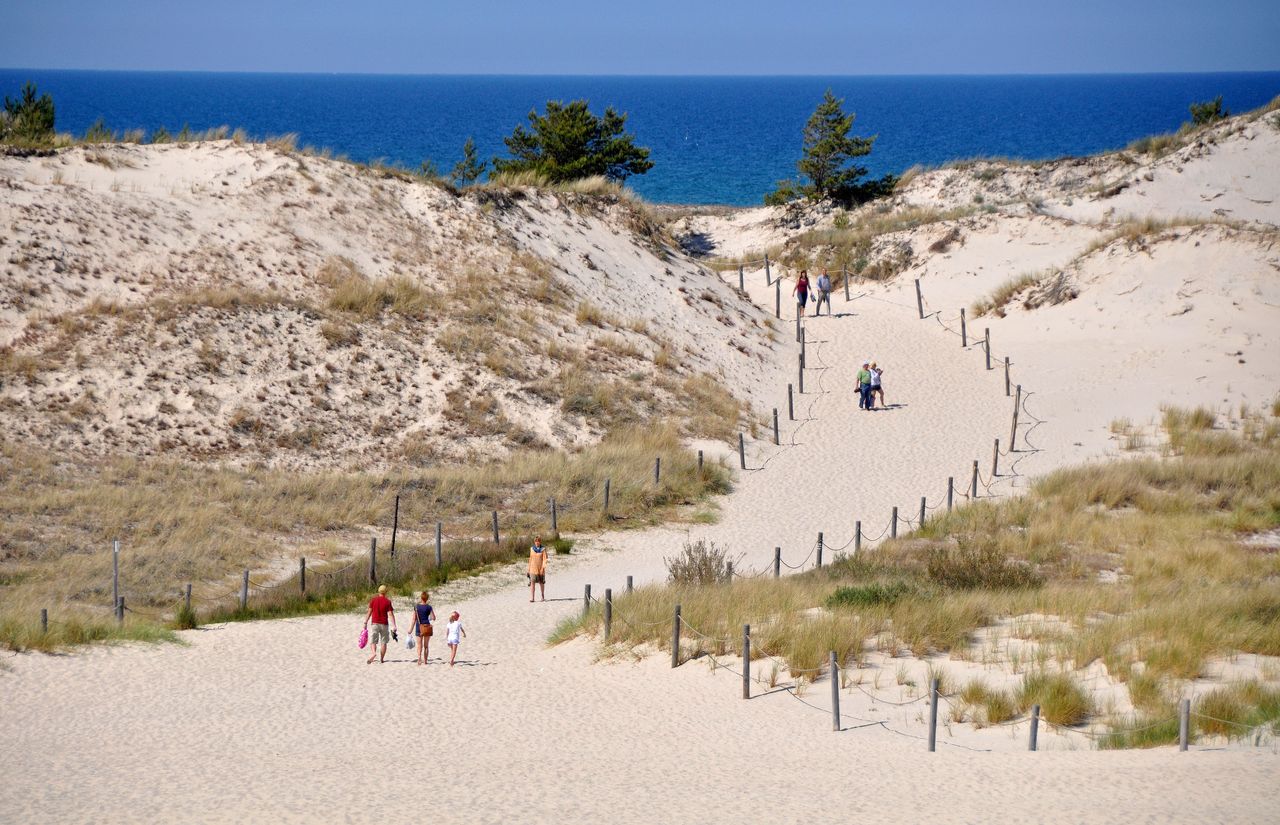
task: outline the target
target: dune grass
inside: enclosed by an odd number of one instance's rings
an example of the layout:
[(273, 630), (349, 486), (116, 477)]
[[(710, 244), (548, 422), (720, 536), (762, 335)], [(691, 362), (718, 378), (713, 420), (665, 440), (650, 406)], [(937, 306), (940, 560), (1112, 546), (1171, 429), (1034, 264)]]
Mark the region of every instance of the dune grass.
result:
[(971, 314), (975, 317), (980, 317), (989, 313), (994, 314), (998, 317), (1005, 317), (1005, 307), (1021, 292), (1041, 282), (1045, 276), (1040, 273), (1024, 273), (1002, 283), (989, 295), (974, 302), (971, 306)]
[(918, 228), (926, 225), (955, 220), (973, 214), (975, 210), (969, 207), (941, 210), (925, 207), (911, 207), (894, 210), (887, 210), (868, 204), (853, 213), (854, 219), (848, 226), (811, 230), (797, 235), (771, 257), (791, 269), (829, 267), (835, 283), (839, 285), (839, 271), (847, 266), (852, 273), (871, 280), (886, 280), (910, 263), (910, 257), (895, 249), (873, 255), (873, 242), (879, 237)]
[[(548, 499), (557, 498), (560, 532), (640, 526), (682, 518), (700, 502), (729, 489), (730, 474), (723, 465), (707, 461), (701, 472), (675, 427), (654, 426), (639, 430), (620, 429), (596, 445), (574, 454), (529, 450), (490, 464), (391, 470), (384, 473), (303, 472), (252, 468), (213, 467), (146, 459), (71, 460), (11, 444), (0, 444), (0, 515), (7, 527), (0, 577), (4, 644), (20, 644), (44, 607), (59, 621), (82, 610), (108, 618), (111, 599), (111, 540), (122, 540), (121, 575), (129, 607), (170, 620), (186, 582), (195, 582), (196, 598), (237, 591), (238, 570), (252, 569), (254, 582), (270, 583), (295, 574), (297, 556), (306, 556), (315, 570), (367, 553), (369, 535), (378, 536), (380, 553), (388, 548), (396, 496), (401, 495), (397, 548), (431, 547), (429, 567), (403, 570), (405, 575), (451, 575), (511, 558), (469, 543), (490, 535), (490, 511), (499, 510), (501, 534), (520, 540), (549, 527)], [(449, 570), (434, 571), (434, 522), (444, 521), (446, 535), (453, 539)], [(606, 478), (611, 480), (609, 514), (602, 512), (600, 497)], [(662, 484), (652, 482), (655, 456), (662, 458)], [(318, 590), (311, 602), (329, 597)]]
[(1196, 730), (1205, 734), (1232, 739), (1244, 739), (1264, 734), (1275, 736), (1280, 734), (1280, 688), (1266, 685), (1254, 679), (1233, 683), (1216, 689), (1193, 703), (1194, 725)]
[(38, 623), (16, 615), (0, 615), (0, 640), (9, 650), (51, 652), (93, 643), (145, 642), (149, 643), (174, 642), (179, 639), (171, 628), (151, 620), (128, 617), (122, 625), (104, 611), (77, 610), (66, 616), (51, 615), (47, 632), (42, 630)]
[[(1230, 432), (1215, 428), (1209, 411), (1169, 410), (1164, 416), (1170, 447), (1167, 457), (1150, 456), (1059, 471), (1040, 480), (1021, 498), (977, 504), (933, 517), (921, 530), (811, 572), (775, 580), (765, 577), (704, 586), (677, 584), (647, 587), (615, 598), (614, 645), (668, 647), (673, 606), (680, 603), (684, 620), (694, 628), (686, 641), (689, 656), (736, 651), (743, 623), (753, 627), (753, 649), (785, 660), (795, 674), (822, 666), (829, 649), (855, 665), (871, 650), (922, 656), (945, 652), (968, 659), (986, 655), (974, 632), (1004, 619), (1038, 615), (1053, 617), (1059, 630), (1009, 632), (1037, 646), (1014, 702), (1020, 714), (1037, 702), (1047, 720), (1064, 726), (1095, 720), (1097, 712), (1075, 672), (1100, 660), (1113, 678), (1131, 683), (1135, 707), (1161, 716), (1173, 713), (1174, 684), (1203, 676), (1210, 660), (1240, 652), (1280, 656), (1280, 557), (1250, 549), (1240, 537), (1280, 526), (1280, 421), (1253, 416), (1253, 424)], [(556, 639), (600, 632), (601, 616), (595, 610), (558, 628)], [(1007, 719), (1007, 696), (994, 699), (988, 714)], [(1021, 666), (1006, 653), (1000, 658), (1016, 670)]]

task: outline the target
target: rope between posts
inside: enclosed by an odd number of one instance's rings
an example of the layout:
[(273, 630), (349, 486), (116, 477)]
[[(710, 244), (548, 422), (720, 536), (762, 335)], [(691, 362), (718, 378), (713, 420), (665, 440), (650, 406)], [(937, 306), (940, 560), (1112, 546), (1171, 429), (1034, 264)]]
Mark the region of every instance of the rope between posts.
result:
[(239, 592), (241, 588), (235, 587), (225, 593), (217, 596), (210, 597), (198, 596), (193, 593), (192, 597), (194, 600), (206, 603), (213, 603), (221, 601)]
[(879, 540), (889, 533), (892, 525), (892, 518), (890, 520), (877, 536), (870, 536), (864, 532), (863, 536), (863, 540), (867, 542), (875, 542)]
[(842, 545), (838, 546), (829, 545), (823, 545), (828, 549), (832, 550), (834, 553), (842, 551), (854, 542), (857, 537), (855, 533), (854, 535), (851, 535), (850, 539)]
[(164, 615), (150, 610), (136, 608), (126, 604), (125, 609), (126, 612), (133, 613), (144, 616), (148, 618), (159, 620), (164, 620)]
[(680, 623), (681, 631), (687, 629), (697, 636), (706, 641), (719, 642), (726, 644), (731, 644), (732, 640), (727, 638), (711, 637), (699, 631), (685, 620), (682, 615)]
[(792, 565), (780, 558), (780, 563), (789, 569), (796, 570), (802, 569), (813, 555), (817, 548), (817, 544), (815, 540), (807, 556), (801, 561), (799, 565)]
[(852, 685), (867, 696), (875, 701), (898, 707), (910, 705), (921, 701), (927, 698), (927, 694), (922, 695), (906, 702), (896, 702), (878, 697), (864, 689), (860, 684), (854, 683)]
[(1247, 731), (1251, 732), (1260, 728), (1265, 729), (1269, 728), (1272, 724), (1278, 724), (1273, 720), (1271, 723), (1263, 722), (1256, 725), (1250, 725), (1230, 720), (1223, 719), (1199, 712), (1191, 710), (1190, 715), (1200, 718), (1206, 719), (1240, 728)]

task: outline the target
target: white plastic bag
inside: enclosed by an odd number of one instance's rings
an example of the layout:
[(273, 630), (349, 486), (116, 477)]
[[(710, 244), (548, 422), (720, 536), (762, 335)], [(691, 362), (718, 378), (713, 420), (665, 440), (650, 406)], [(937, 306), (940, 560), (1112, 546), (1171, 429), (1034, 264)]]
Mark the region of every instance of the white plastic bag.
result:
[(406, 648), (412, 650), (415, 646), (414, 638), (412, 633), (407, 635), (406, 644)]

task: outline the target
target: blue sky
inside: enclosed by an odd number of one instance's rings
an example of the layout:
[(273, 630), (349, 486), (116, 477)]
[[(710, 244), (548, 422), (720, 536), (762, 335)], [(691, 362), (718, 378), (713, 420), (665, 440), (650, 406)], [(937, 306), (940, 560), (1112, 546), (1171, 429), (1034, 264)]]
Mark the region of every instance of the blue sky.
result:
[(0, 66), (30, 68), (481, 74), (940, 74), (1239, 71), (1280, 69), (1280, 0), (1165, 0), (1161, 2), (1041, 0), (905, 0), (865, 3), (830, 0), (652, 0), (624, 3), (613, 0), (123, 0), (0, 0)]

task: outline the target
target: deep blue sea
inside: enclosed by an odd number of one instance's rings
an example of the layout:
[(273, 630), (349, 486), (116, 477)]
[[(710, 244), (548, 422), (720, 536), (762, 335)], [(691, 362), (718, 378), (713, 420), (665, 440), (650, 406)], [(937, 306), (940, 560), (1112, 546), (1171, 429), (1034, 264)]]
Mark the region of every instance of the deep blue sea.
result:
[(473, 135), (484, 158), (504, 153), (502, 138), (548, 100), (588, 99), (597, 113), (609, 104), (629, 114), (628, 127), (652, 152), (653, 170), (629, 182), (647, 200), (670, 203), (756, 205), (778, 180), (795, 175), (803, 124), (828, 87), (845, 99), (846, 111), (856, 112), (855, 133), (879, 136), (867, 163), (874, 175), (981, 155), (1036, 159), (1085, 154), (1121, 147), (1139, 136), (1173, 130), (1188, 118), (1188, 104), (1222, 95), (1233, 112), (1256, 108), (1280, 94), (1280, 73), (1010, 76), (737, 77), (412, 76), (81, 71), (0, 69), (0, 94), (15, 96), (22, 82), (31, 79), (55, 98), (58, 131), (84, 132), (99, 116), (113, 129), (242, 127), (255, 137), (297, 132), (303, 144), (328, 148), (362, 162), (379, 158), (414, 168), (428, 157), (445, 171), (457, 161), (465, 138)]

